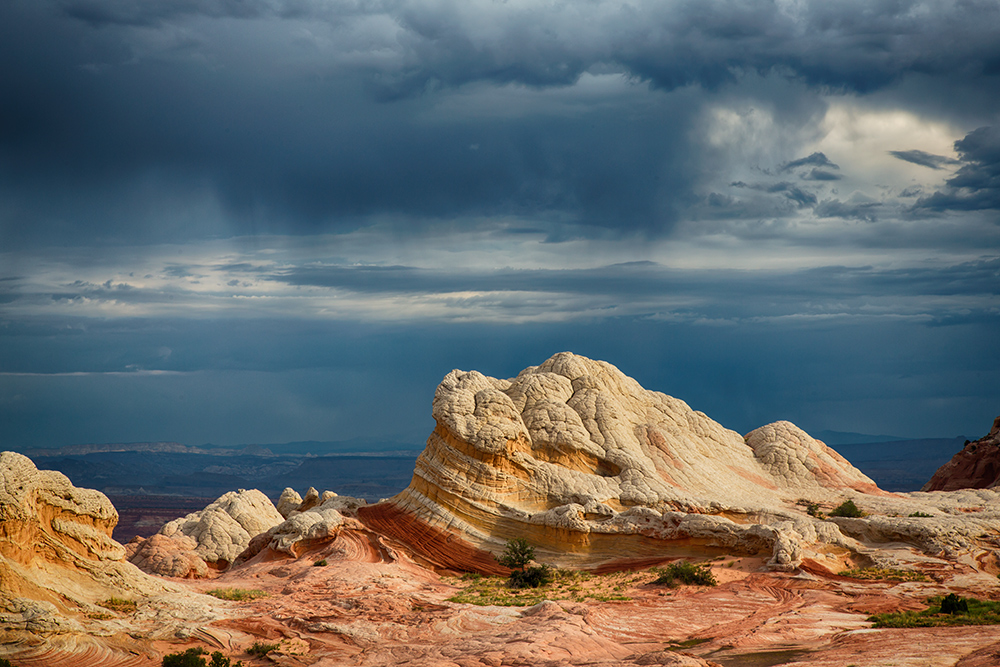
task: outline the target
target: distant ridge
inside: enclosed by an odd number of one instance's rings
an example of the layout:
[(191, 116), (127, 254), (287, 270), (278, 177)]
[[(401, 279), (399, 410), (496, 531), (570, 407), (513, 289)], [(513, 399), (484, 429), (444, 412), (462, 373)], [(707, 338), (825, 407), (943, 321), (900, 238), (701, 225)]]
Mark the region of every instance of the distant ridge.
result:
[(234, 447), (209, 444), (195, 446), (172, 442), (93, 443), (50, 448), (12, 449), (31, 458), (48, 457), (81, 456), (100, 453), (144, 452), (155, 453), (201, 455), (214, 456), (256, 456), (260, 457), (293, 456), (383, 456), (416, 455), (422, 449), (422, 445), (367, 438), (357, 438), (343, 441), (303, 441), (269, 444), (242, 444)]
[(910, 440), (910, 438), (888, 435), (875, 435), (850, 432), (844, 432), (829, 430), (824, 430), (816, 433), (815, 437), (829, 446), (877, 443)]

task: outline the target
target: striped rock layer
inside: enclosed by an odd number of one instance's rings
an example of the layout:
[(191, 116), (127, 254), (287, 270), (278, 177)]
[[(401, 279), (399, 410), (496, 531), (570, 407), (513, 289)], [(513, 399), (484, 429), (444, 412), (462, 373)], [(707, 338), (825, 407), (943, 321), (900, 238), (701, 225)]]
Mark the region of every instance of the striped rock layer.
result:
[[(417, 462), (410, 487), (387, 502), (361, 510), (359, 518), (373, 528), (401, 540), (436, 564), (455, 569), (497, 570), (488, 553), (501, 551), (506, 540), (522, 536), (535, 546), (542, 561), (564, 566), (597, 567), (716, 551), (770, 554), (770, 567), (791, 570), (807, 551), (864, 552), (865, 546), (855, 538), (878, 539), (880, 534), (904, 535), (927, 528), (893, 522), (881, 528), (849, 526), (851, 520), (821, 520), (806, 513), (809, 502), (829, 509), (849, 498), (889, 515), (907, 516), (921, 501), (885, 492), (833, 450), (787, 421), (770, 424), (741, 437), (680, 400), (645, 388), (612, 365), (565, 352), (508, 380), (492, 378), (477, 372), (451, 371), (438, 386), (432, 407), (436, 426)], [(973, 534), (983, 527), (977, 525), (958, 532)], [(917, 539), (934, 543), (932, 535)]]

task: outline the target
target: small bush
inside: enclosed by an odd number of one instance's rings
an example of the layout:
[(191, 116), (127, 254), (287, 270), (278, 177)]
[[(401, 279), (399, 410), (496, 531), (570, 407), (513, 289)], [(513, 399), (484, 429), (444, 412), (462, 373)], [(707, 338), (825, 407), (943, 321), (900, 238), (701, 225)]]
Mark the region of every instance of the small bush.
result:
[(16, 667), (6, 659), (4, 658), (0, 658), (0, 667)]
[(928, 518), (932, 517), (932, 515), (921, 511), (917, 511), (908, 515), (908, 517), (913, 518)]
[(859, 518), (864, 516), (864, 514), (856, 505), (853, 501), (849, 499), (834, 509), (830, 511), (829, 515), (832, 517), (842, 517)]
[(257, 640), (245, 651), (249, 654), (258, 657), (264, 657), (270, 652), (279, 648), (279, 643), (267, 643)]
[(190, 648), (183, 652), (165, 655), (162, 659), (161, 667), (206, 667), (206, 661), (202, 656), (208, 653), (202, 648), (201, 647)]
[(208, 590), (207, 594), (223, 600), (236, 601), (246, 601), (260, 598), (267, 597), (267, 593), (261, 590), (253, 589), (227, 588)]
[(819, 509), (820, 507), (818, 503), (808, 503), (807, 508), (807, 514), (814, 517), (822, 517), (823, 513)]
[(315, 562), (314, 561), (314, 566), (320, 567), (324, 567), (328, 565), (328, 563), (326, 559), (322, 559)]
[(651, 583), (675, 587), (681, 584), (694, 585), (714, 586), (718, 583), (709, 567), (684, 561), (675, 561), (663, 569), (659, 577)]
[(508, 579), (509, 586), (516, 588), (536, 588), (551, 583), (553, 579), (551, 569), (545, 565), (524, 568), (524, 570), (514, 570), (510, 575)]
[(113, 597), (98, 603), (101, 606), (119, 613), (134, 613), (137, 609), (137, 605), (135, 601), (121, 598)]
[(535, 557), (534, 548), (523, 538), (514, 538), (506, 543), (505, 549), (503, 553), (495, 558), (500, 564), (512, 570), (517, 569), (523, 570)]
[(954, 615), (961, 614), (967, 614), (969, 610), (968, 601), (958, 596), (954, 593), (951, 593), (942, 599), (940, 607), (940, 612), (944, 614), (950, 614)]

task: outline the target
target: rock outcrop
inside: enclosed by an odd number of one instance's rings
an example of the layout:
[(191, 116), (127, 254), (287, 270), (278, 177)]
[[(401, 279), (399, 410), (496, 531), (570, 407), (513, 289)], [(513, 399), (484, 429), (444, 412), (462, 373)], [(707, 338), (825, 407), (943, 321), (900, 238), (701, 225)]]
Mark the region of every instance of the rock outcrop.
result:
[[(675, 398), (645, 389), (610, 364), (562, 352), (506, 381), (475, 372), (453, 371), (439, 384), (432, 407), (436, 425), (417, 463), (410, 487), (384, 504), (359, 508), (358, 516), (366, 524), (405, 543), (444, 568), (490, 570), (488, 552), (498, 552), (508, 538), (523, 537), (536, 546), (545, 561), (558, 565), (593, 567), (608, 563), (650, 561), (684, 554), (720, 552), (769, 555), (772, 569), (793, 569), (807, 552), (864, 554), (867, 540), (902, 536), (931, 551), (950, 548), (910, 517), (924, 501), (884, 492), (840, 455), (789, 422), (775, 422), (741, 437)], [(863, 521), (865, 529), (816, 516), (816, 508), (830, 509), (850, 498), (885, 521)], [(982, 525), (961, 527), (965, 517), (948, 515), (940, 519), (965, 547), (973, 548)], [(955, 511), (966, 500), (941, 498), (934, 514)], [(986, 524), (995, 519), (996, 498), (988, 501)]]
[(171, 634), (190, 621), (202, 622), (211, 616), (215, 600), (183, 591), (173, 584), (149, 576), (124, 559), (126, 550), (110, 537), (118, 517), (110, 501), (99, 491), (74, 487), (62, 473), (37, 469), (30, 459), (14, 452), (1, 452), (0, 457), (0, 625), (5, 636), (3, 643), (42, 647), (54, 636), (69, 642), (85, 633), (106, 636), (130, 630), (116, 614), (110, 614), (102, 604), (113, 598), (135, 601), (142, 614), (154, 609), (165, 617), (156, 621), (157, 629), (145, 628), (151, 634)]
[(949, 491), (968, 488), (976, 489), (1000, 487), (1000, 415), (995, 419), (989, 434), (973, 442), (969, 442), (933, 475), (930, 481), (922, 487), (922, 491)]
[[(355, 519), (359, 508), (367, 505), (366, 500), (348, 496), (341, 496), (326, 490), (321, 496), (315, 488), (310, 488), (297, 507), (289, 511), (285, 520), (253, 538), (233, 563), (238, 565), (248, 561), (265, 549), (291, 557), (297, 557), (307, 550), (334, 540), (345, 530), (366, 531), (365, 526)], [(293, 490), (287, 487), (279, 500), (279, 507), (288, 508), (292, 498), (300, 496)]]
[(164, 524), (157, 534), (146, 540), (139, 538), (128, 545), (130, 561), (145, 571), (165, 576), (195, 578), (203, 577), (226, 570), (247, 547), (253, 537), (281, 523), (284, 519), (267, 497), (259, 490), (240, 490), (225, 494), (202, 510)]

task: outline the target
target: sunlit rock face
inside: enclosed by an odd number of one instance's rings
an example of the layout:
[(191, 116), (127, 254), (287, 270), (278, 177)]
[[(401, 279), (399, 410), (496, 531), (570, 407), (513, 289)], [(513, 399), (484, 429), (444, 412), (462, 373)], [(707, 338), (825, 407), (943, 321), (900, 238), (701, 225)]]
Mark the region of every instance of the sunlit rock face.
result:
[(973, 442), (969, 442), (933, 475), (930, 481), (923, 487), (922, 491), (949, 491), (968, 488), (979, 489), (1000, 487), (1000, 415), (995, 420), (989, 434)]
[[(863, 551), (865, 547), (836, 523), (807, 515), (804, 499), (828, 509), (851, 497), (883, 513), (900, 514), (918, 502), (884, 492), (837, 453), (789, 422), (775, 422), (742, 437), (677, 399), (644, 388), (610, 364), (562, 352), (509, 380), (491, 378), (474, 371), (451, 371), (438, 386), (432, 407), (436, 426), (418, 460), (410, 487), (386, 503), (361, 509), (358, 517), (374, 528), (396, 536), (444, 567), (495, 570), (482, 551), (498, 551), (509, 538), (526, 537), (550, 563), (571, 566), (594, 566), (712, 550), (769, 555), (771, 568), (792, 569), (809, 549), (847, 553)], [(879, 531), (855, 526), (851, 531), (867, 540)], [(892, 530), (908, 535), (909, 528), (893, 525)]]
[(126, 550), (110, 536), (119, 516), (107, 497), (95, 490), (74, 487), (60, 472), (38, 470), (30, 459), (17, 453), (3, 451), (0, 455), (0, 591), (5, 627), (46, 634), (76, 630), (78, 625), (63, 613), (71, 609), (93, 609), (96, 602), (113, 596), (158, 594), (170, 590), (169, 586), (148, 577), (124, 560)]

